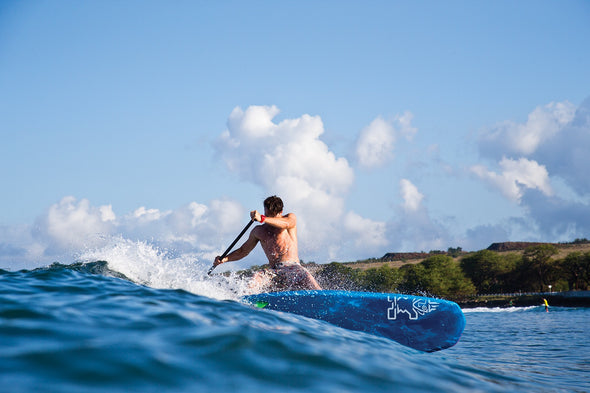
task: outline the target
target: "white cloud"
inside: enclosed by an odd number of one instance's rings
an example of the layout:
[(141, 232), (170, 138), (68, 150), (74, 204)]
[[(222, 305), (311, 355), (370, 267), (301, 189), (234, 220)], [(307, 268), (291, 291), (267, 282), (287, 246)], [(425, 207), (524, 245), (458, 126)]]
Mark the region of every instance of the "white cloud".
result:
[(406, 209), (405, 204), (402, 204), (397, 216), (391, 218), (387, 225), (386, 233), (387, 233), (389, 251), (396, 251), (405, 252), (439, 250), (447, 248), (449, 243), (452, 239), (448, 229), (442, 224), (431, 217), (426, 207), (420, 204), (415, 211)]
[[(354, 253), (354, 248), (363, 249), (363, 244), (346, 241), (346, 236), (353, 233), (355, 238), (377, 246), (382, 245), (384, 224), (367, 220), (355, 214), (345, 215), (345, 197), (354, 180), (354, 174), (346, 159), (335, 155), (320, 138), (324, 131), (320, 117), (307, 115), (274, 123), (273, 119), (279, 113), (275, 106), (259, 106), (233, 110), (228, 120), (228, 127), (218, 142), (220, 155), (232, 170), (245, 180), (261, 186), (267, 195), (277, 194), (284, 198), (286, 211), (297, 213), (300, 232), (300, 256), (320, 262), (325, 261), (326, 253), (341, 258), (343, 250)], [(42, 260), (69, 260), (76, 257), (71, 253), (101, 247), (115, 237), (132, 241), (146, 241), (158, 247), (176, 252), (201, 252), (212, 255), (221, 251), (246, 222), (247, 211), (240, 203), (230, 200), (213, 200), (206, 204), (192, 202), (173, 210), (164, 211), (153, 207), (141, 206), (122, 216), (115, 215), (111, 206), (92, 206), (88, 200), (66, 197), (49, 208), (47, 213), (37, 220), (32, 236), (17, 247), (9, 244), (0, 244), (6, 255), (19, 255), (24, 258), (34, 252)], [(345, 224), (352, 231), (343, 231)]]
[[(393, 159), (393, 153), (394, 147), (398, 134), (406, 137), (410, 141), (418, 130), (410, 125), (413, 115), (409, 112), (405, 112), (402, 116), (397, 116), (393, 121), (389, 122), (385, 120), (380, 116), (375, 119), (366, 127), (361, 132), (358, 139), (356, 147), (356, 156), (360, 165), (364, 167), (371, 168), (381, 166)], [(397, 128), (393, 125), (397, 122)]]
[(393, 150), (395, 139), (395, 131), (392, 125), (384, 120), (379, 116), (368, 126), (362, 130), (357, 144), (356, 153), (359, 164), (365, 167), (375, 167), (383, 164), (393, 158)]
[(581, 195), (586, 196), (590, 194), (590, 176), (588, 176), (588, 168), (590, 168), (590, 98), (587, 98), (576, 111), (573, 119), (557, 134), (547, 140), (544, 144), (540, 146), (534, 157), (536, 159), (546, 165), (552, 176), (558, 176), (565, 180), (570, 187)]
[(587, 203), (565, 200), (557, 196), (548, 196), (539, 192), (528, 192), (523, 197), (523, 204), (525, 204), (530, 217), (535, 224), (538, 236), (551, 241), (569, 241), (579, 238), (587, 238), (590, 231), (590, 205)]
[[(454, 217), (431, 217), (423, 193), (408, 179), (398, 179), (400, 200), (393, 199), (394, 211), (383, 207), (383, 221), (372, 220), (347, 209), (347, 196), (354, 183), (354, 172), (346, 159), (337, 156), (321, 139), (325, 129), (320, 117), (307, 115), (275, 122), (279, 109), (274, 106), (253, 106), (246, 109), (235, 108), (228, 117), (227, 128), (218, 140), (218, 156), (226, 162), (229, 169), (245, 180), (259, 186), (266, 195), (276, 194), (284, 198), (286, 211), (298, 215), (300, 258), (322, 262), (377, 256), (390, 251), (425, 251), (453, 246), (474, 247), (490, 241), (515, 240), (566, 240), (570, 237), (587, 237), (589, 209), (590, 177), (585, 175), (590, 164), (590, 99), (577, 109), (572, 120), (569, 103), (554, 103), (534, 109), (525, 124), (499, 129), (481, 138), (490, 141), (489, 152), (500, 153), (497, 166), (474, 165), (470, 169), (472, 173), (511, 200), (519, 203), (512, 212), (522, 211), (522, 215), (511, 217), (500, 214), (496, 222), (478, 222), (474, 229), (453, 227)], [(100, 247), (113, 239), (146, 243), (165, 253), (206, 255), (208, 262), (225, 248), (247, 221), (247, 209), (234, 200), (213, 200), (206, 203), (191, 202), (170, 211), (142, 205), (126, 214), (115, 214), (111, 205), (93, 206), (88, 200), (66, 197), (51, 206), (31, 225), (16, 227), (0, 227), (0, 260), (4, 267), (11, 267), (16, 260), (40, 261), (46, 264), (56, 260), (68, 262), (85, 249)], [(358, 145), (366, 144), (363, 166), (382, 165), (392, 158), (396, 144), (415, 135), (416, 129), (411, 126), (412, 115), (408, 112), (389, 122), (379, 117), (359, 134)], [(422, 149), (440, 165), (439, 145), (434, 142)], [(265, 256), (261, 253), (252, 255), (246, 263), (260, 263)], [(572, 188), (568, 191), (574, 201), (563, 198), (561, 186)], [(415, 177), (424, 174), (424, 167), (415, 165)], [(511, 156), (510, 152), (529, 156)], [(460, 238), (450, 232), (461, 233)]]
[(412, 121), (414, 116), (411, 112), (407, 111), (402, 115), (396, 116), (395, 121), (397, 121), (400, 134), (404, 136), (408, 140), (412, 140), (417, 132), (417, 128), (416, 128), (411, 125), (411, 121)]
[(147, 209), (142, 207), (127, 215), (117, 222), (117, 233), (134, 240), (142, 240), (149, 239), (155, 243), (166, 247), (170, 247), (180, 251), (185, 250), (210, 250), (221, 246), (221, 234), (232, 233), (243, 224), (245, 212), (243, 208), (236, 202), (228, 200), (212, 200), (209, 206), (195, 202), (191, 202), (174, 210), (161, 212), (157, 209)]
[(273, 136), (278, 126), (271, 121), (279, 112), (279, 109), (274, 106), (250, 106), (244, 111), (239, 107), (234, 108), (228, 119), (228, 128), (233, 134), (239, 138), (254, 139), (254, 140)]
[(412, 182), (407, 179), (403, 179), (399, 182), (402, 201), (395, 216), (391, 217), (387, 224), (386, 230), (388, 241), (389, 250), (413, 252), (411, 251), (425, 251), (446, 249), (453, 238), (449, 233), (449, 229), (437, 220), (432, 218), (427, 207), (423, 202), (425, 197)]
[(540, 145), (561, 131), (563, 127), (573, 119), (575, 112), (575, 106), (566, 101), (564, 102), (552, 102), (544, 106), (540, 106), (534, 109), (528, 116), (527, 122), (523, 124), (510, 121), (502, 123), (491, 129), (487, 130), (480, 135), (479, 146), (482, 153), (495, 157), (514, 154), (519, 155), (529, 155), (535, 152)]
[[(506, 219), (492, 228), (500, 234), (501, 228), (505, 231), (504, 240), (555, 241), (567, 241), (579, 237), (587, 237), (590, 206), (587, 199), (590, 194), (590, 178), (587, 174), (590, 163), (590, 156), (588, 152), (590, 145), (590, 99), (586, 99), (578, 108), (567, 102), (553, 103), (538, 107), (530, 114), (526, 123), (520, 124), (508, 122), (482, 135), (479, 143), (481, 152), (495, 157), (502, 156), (498, 171), (490, 170), (482, 165), (471, 166), (471, 171), (490, 185), (499, 190), (508, 198), (519, 203), (522, 208), (522, 216)], [(511, 155), (521, 156), (517, 159), (505, 158)], [(468, 230), (467, 234), (471, 237), (476, 233)]]
[(78, 201), (73, 197), (69, 196), (63, 198), (60, 202), (53, 205), (48, 209), (47, 213), (38, 220), (37, 226), (38, 230), (36, 233), (38, 237), (42, 237), (58, 247), (63, 249), (72, 248), (79, 249), (85, 247), (90, 247), (98, 245), (104, 240), (103, 236), (112, 232), (116, 217), (110, 205), (107, 206), (93, 207), (87, 199), (82, 199)]
[(299, 118), (283, 120), (278, 125), (271, 121), (278, 113), (276, 106), (251, 106), (245, 112), (239, 108), (234, 109), (228, 122), (228, 129), (222, 134), (218, 145), (219, 151), (229, 168), (239, 173), (244, 179), (263, 186), (267, 189), (274, 189), (279, 178), (287, 178), (304, 180), (314, 190), (327, 192), (332, 194), (345, 192), (353, 182), (354, 175), (345, 158), (337, 158), (319, 138), (324, 131), (320, 116), (303, 115)]
[[(526, 156), (544, 168), (553, 177), (559, 177), (565, 181), (568, 187), (583, 196), (590, 194), (590, 176), (587, 176), (587, 169), (590, 165), (590, 155), (588, 151), (590, 144), (590, 98), (584, 101), (578, 108), (568, 102), (554, 102), (538, 107), (529, 114), (527, 122), (522, 124), (507, 122), (482, 134), (479, 141), (480, 152), (493, 157)], [(520, 199), (522, 187), (514, 186), (510, 179), (501, 179), (502, 175), (496, 175), (479, 166), (473, 169), (482, 178), (487, 177), (489, 181), (499, 183), (504, 182), (503, 190), (506, 195), (510, 195), (512, 199)], [(551, 193), (546, 181), (539, 178), (543, 172), (537, 169), (537, 183), (532, 185), (522, 179), (518, 180), (528, 188), (537, 188), (549, 196)]]
[[(196, 228), (207, 223), (207, 215), (210, 211), (210, 208), (206, 205), (195, 202), (190, 202), (190, 203), (172, 212), (168, 218), (167, 221), (173, 228), (175, 232), (185, 233), (195, 229)], [(212, 204), (217, 204), (217, 201), (213, 201)]]
[(209, 206), (195, 202), (191, 202), (175, 210), (165, 211), (151, 208), (140, 207), (129, 213), (120, 217), (116, 216), (110, 205), (94, 206), (86, 199), (79, 200), (69, 196), (50, 206), (46, 212), (37, 218), (34, 226), (0, 227), (0, 262), (9, 267), (25, 261), (44, 264), (57, 260), (61, 262), (72, 262), (80, 253), (101, 248), (110, 243), (115, 239), (127, 239), (133, 241), (148, 241), (156, 246), (180, 252), (204, 252), (213, 255), (226, 245), (227, 237), (235, 235), (236, 229), (244, 225), (245, 210), (239, 203), (229, 200), (212, 200)]
[[(497, 172), (480, 165), (470, 167), (472, 172), (522, 207), (522, 217), (513, 217), (509, 224), (504, 224), (507, 233), (519, 240), (554, 241), (566, 241), (578, 237), (587, 237), (590, 187), (590, 178), (587, 174), (590, 163), (588, 151), (590, 144), (590, 99), (586, 99), (577, 109), (570, 102), (552, 103), (538, 107), (529, 114), (527, 122), (523, 124), (507, 122), (481, 135), (479, 142), (480, 152), (495, 157), (503, 157), (499, 164), (500, 168)], [(521, 158), (515, 159), (505, 158), (512, 155)], [(516, 226), (521, 230), (515, 231)]]
[(334, 237), (343, 213), (344, 197), (353, 183), (354, 174), (346, 159), (342, 157), (338, 158), (320, 138), (324, 131), (323, 123), (320, 117), (305, 114), (295, 119), (286, 119), (276, 124), (272, 120), (278, 113), (276, 106), (252, 106), (244, 110), (237, 108), (233, 110), (228, 123), (228, 129), (222, 134), (217, 147), (229, 169), (239, 174), (243, 179), (262, 186), (268, 194), (277, 194), (283, 198), (286, 211), (293, 211), (297, 212), (299, 226), (305, 230), (300, 231), (307, 247), (314, 248), (321, 248), (326, 239)]
[(139, 221), (147, 222), (154, 221), (158, 220), (170, 213), (168, 212), (163, 213), (157, 209), (147, 209), (142, 206), (134, 211), (132, 214), (133, 218), (137, 219)]
[(508, 198), (518, 203), (523, 195), (524, 189), (537, 189), (541, 191), (546, 195), (552, 195), (553, 191), (549, 181), (549, 176), (546, 168), (535, 161), (522, 158), (517, 160), (509, 159), (504, 157), (499, 164), (502, 173), (490, 172), (485, 166), (479, 165), (471, 166), (471, 172), (494, 187), (498, 189)]
[(399, 181), (400, 187), (400, 192), (402, 197), (404, 201), (403, 206), (404, 210), (409, 211), (416, 211), (420, 208), (424, 195), (418, 191), (417, 187), (408, 180), (407, 179), (403, 179)]
[(368, 251), (374, 248), (383, 246), (387, 244), (386, 231), (386, 223), (384, 222), (376, 221), (361, 217), (361, 216), (353, 212), (348, 212), (345, 217), (344, 222), (344, 228), (353, 235), (356, 246), (363, 247)]

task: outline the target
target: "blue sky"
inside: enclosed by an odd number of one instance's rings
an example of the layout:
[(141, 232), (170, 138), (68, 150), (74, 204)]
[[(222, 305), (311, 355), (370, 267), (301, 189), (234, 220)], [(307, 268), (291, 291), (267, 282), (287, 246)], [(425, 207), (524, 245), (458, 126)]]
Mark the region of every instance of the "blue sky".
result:
[[(590, 3), (584, 1), (412, 2), (390, 1), (351, 2), (135, 1), (5, 1), (0, 4), (0, 264), (68, 262), (88, 248), (101, 248), (109, 238), (147, 242), (174, 252), (190, 253), (205, 261), (222, 251), (248, 221), (247, 211), (258, 208), (266, 195), (278, 194), (299, 218), (300, 258), (319, 262), (344, 261), (376, 257), (392, 251), (426, 251), (458, 246), (475, 251), (499, 240), (564, 241), (590, 236), (590, 181), (588, 176), (590, 139)], [(261, 254), (254, 254), (247, 263), (260, 264)]]

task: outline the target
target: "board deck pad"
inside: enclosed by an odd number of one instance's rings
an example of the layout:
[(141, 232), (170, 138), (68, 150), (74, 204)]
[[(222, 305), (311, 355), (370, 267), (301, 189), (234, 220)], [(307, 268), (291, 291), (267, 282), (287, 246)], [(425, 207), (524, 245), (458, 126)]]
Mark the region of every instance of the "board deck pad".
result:
[(406, 346), (422, 351), (431, 352), (451, 347), (457, 343), (465, 326), (465, 318), (463, 312), (456, 303), (442, 299), (391, 293), (378, 293), (324, 290), (315, 290), (311, 291), (293, 291), (266, 293), (243, 296), (243, 301), (256, 307), (273, 310), (292, 313), (315, 319), (322, 320), (343, 328), (364, 332), (388, 338)]

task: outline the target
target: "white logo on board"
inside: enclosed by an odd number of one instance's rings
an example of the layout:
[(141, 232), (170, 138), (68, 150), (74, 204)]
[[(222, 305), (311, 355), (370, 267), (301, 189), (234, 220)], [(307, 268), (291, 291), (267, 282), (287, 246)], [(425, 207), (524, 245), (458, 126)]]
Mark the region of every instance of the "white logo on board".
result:
[(410, 320), (416, 320), (420, 317), (437, 309), (440, 303), (433, 301), (430, 299), (405, 296), (393, 296), (395, 297), (388, 296), (388, 301), (392, 303), (390, 308), (387, 309), (387, 318), (390, 320), (396, 320), (400, 314), (407, 314)]

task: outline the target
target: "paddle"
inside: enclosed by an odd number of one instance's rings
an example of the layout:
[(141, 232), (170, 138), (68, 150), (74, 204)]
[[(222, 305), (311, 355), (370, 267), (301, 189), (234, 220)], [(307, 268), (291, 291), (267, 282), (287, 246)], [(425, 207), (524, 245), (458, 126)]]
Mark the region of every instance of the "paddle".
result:
[[(220, 257), (220, 260), (227, 256), (227, 255), (231, 250), (234, 246), (249, 228), (254, 222), (254, 220), (252, 220), (248, 222), (248, 223), (243, 229), (240, 233), (231, 244)], [(213, 265), (208, 271), (207, 274), (210, 275), (215, 268), (217, 266)]]

